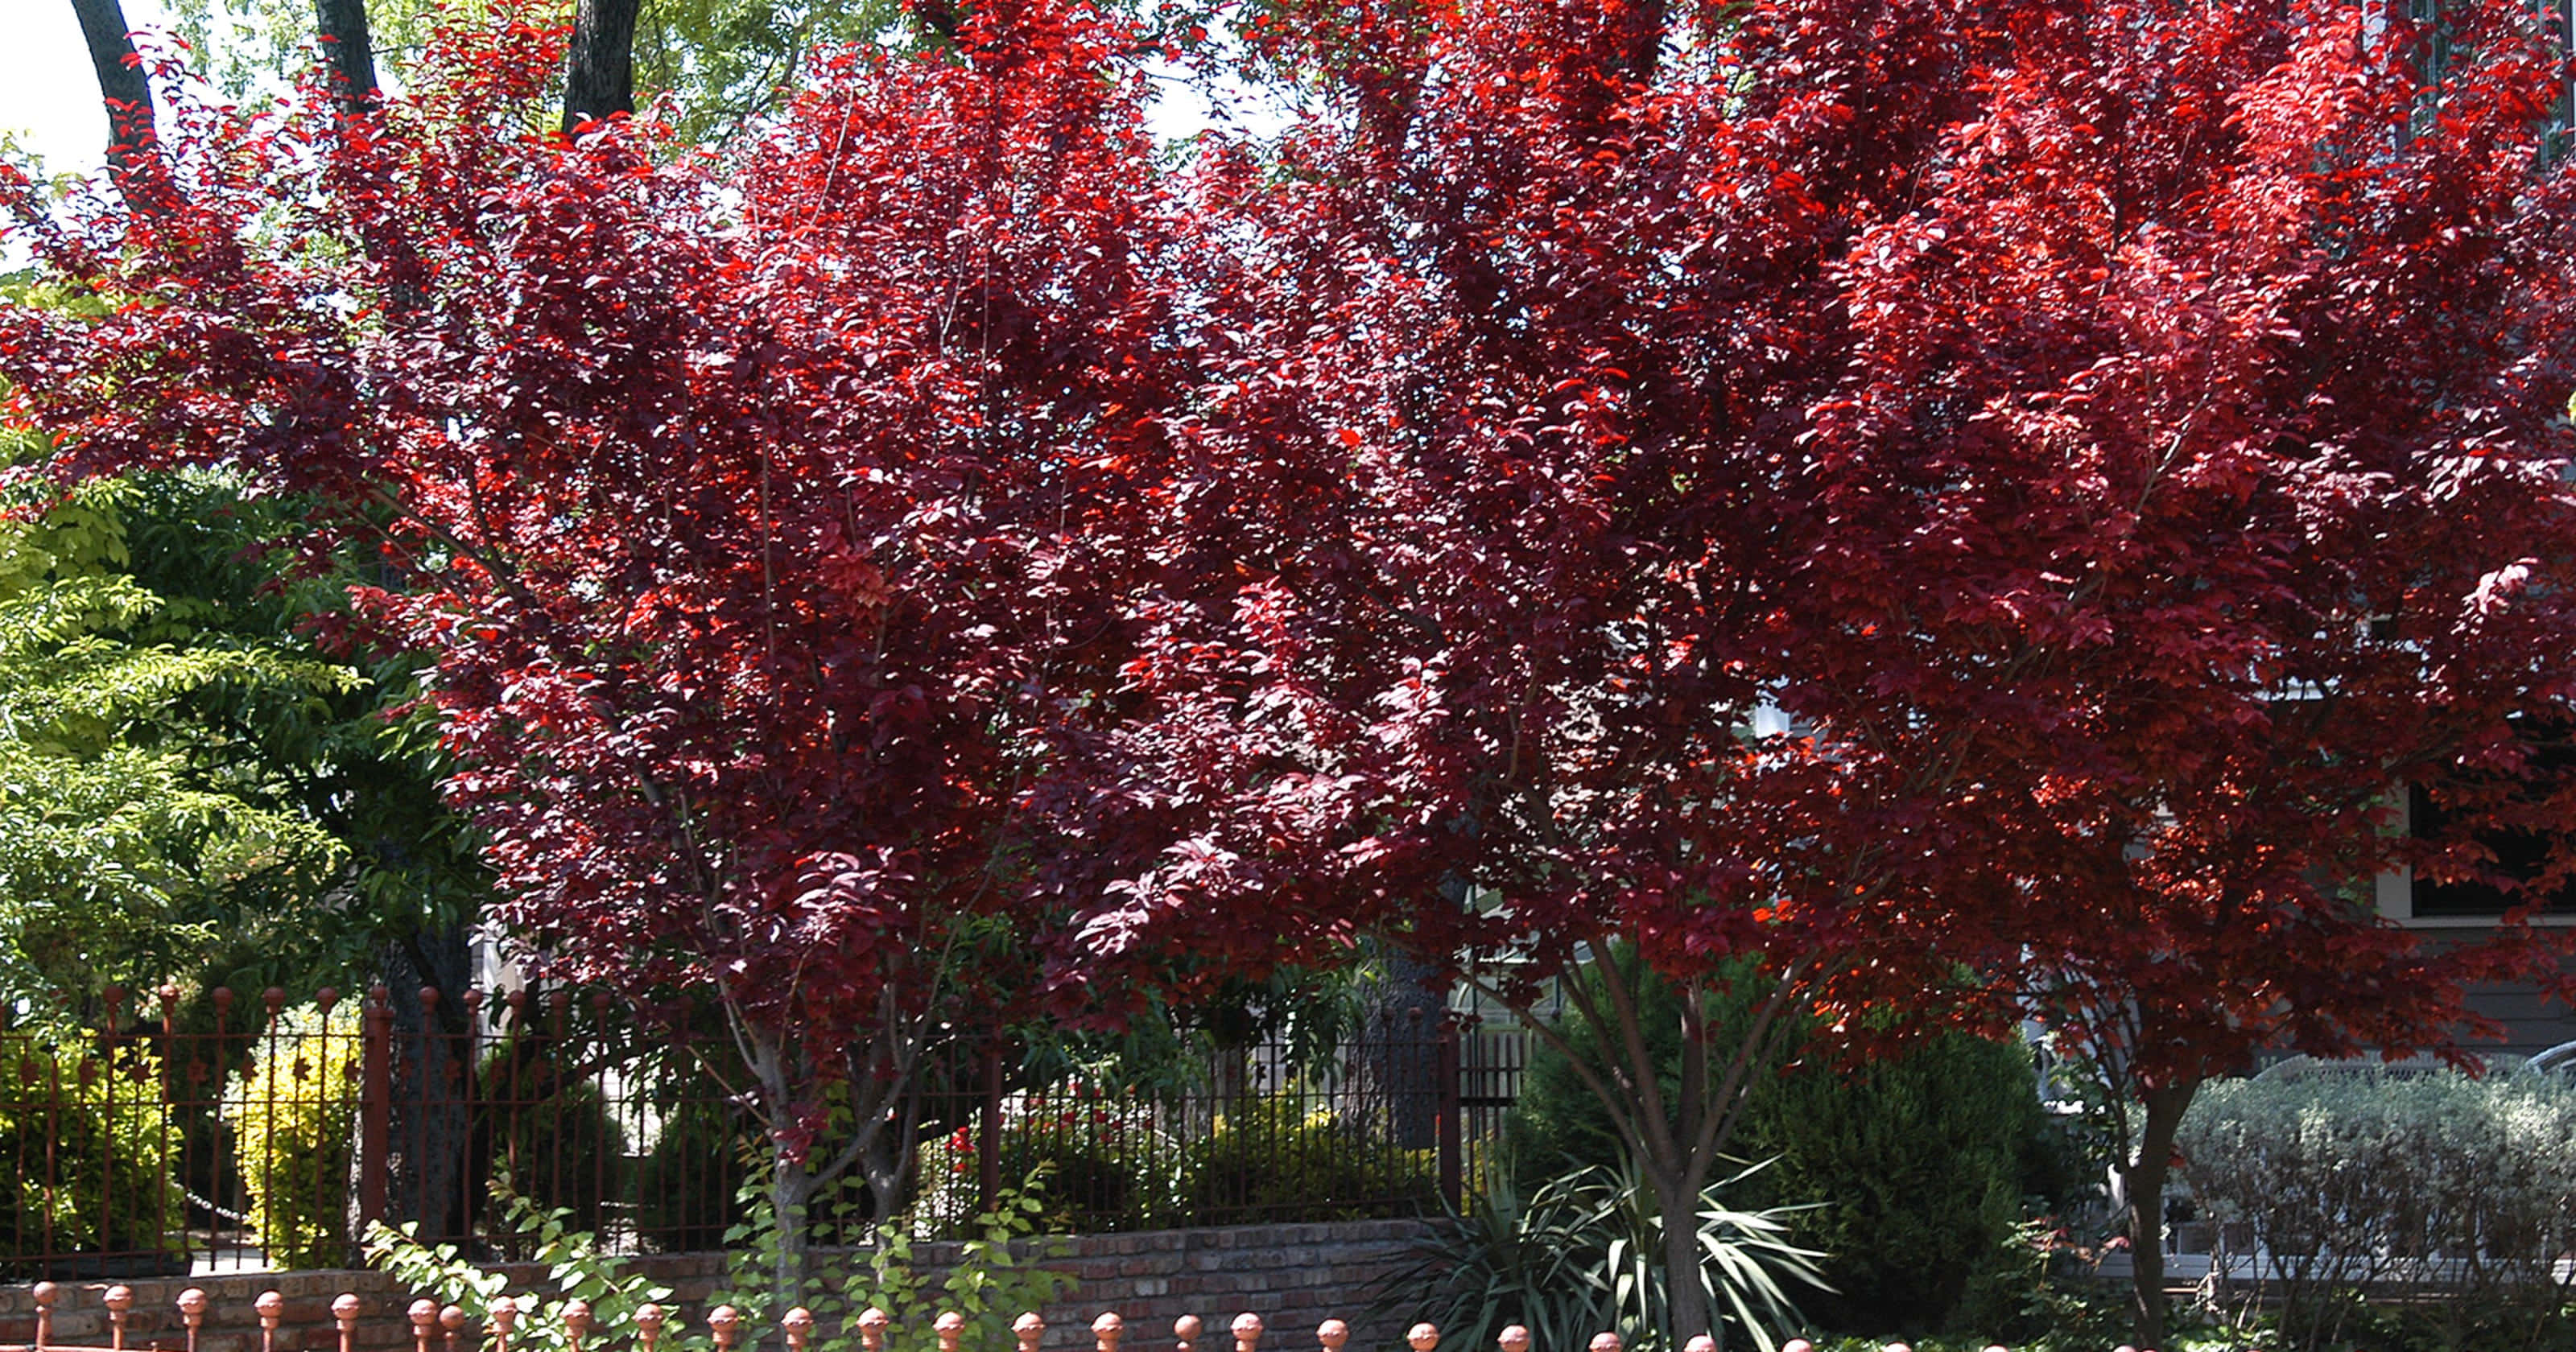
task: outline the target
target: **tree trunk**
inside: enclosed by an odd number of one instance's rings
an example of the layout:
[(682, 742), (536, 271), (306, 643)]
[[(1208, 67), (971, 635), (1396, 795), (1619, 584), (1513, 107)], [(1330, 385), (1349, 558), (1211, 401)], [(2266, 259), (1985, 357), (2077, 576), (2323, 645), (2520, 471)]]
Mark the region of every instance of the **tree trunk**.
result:
[(802, 1073), (796, 1056), (777, 1033), (744, 1023), (735, 1016), (741, 1049), (760, 1087), (758, 1111), (770, 1138), (771, 1205), (776, 1247), (772, 1289), (786, 1306), (799, 1304), (811, 1242), (806, 1212), (816, 1186), (808, 1160), (790, 1158), (785, 1129), (790, 1125), (800, 1093), (812, 1077)]
[(773, 1277), (775, 1300), (781, 1308), (805, 1304), (805, 1286), (811, 1242), (809, 1207), (817, 1183), (809, 1162), (802, 1160), (790, 1161), (782, 1152), (776, 1156), (773, 1175), (772, 1198), (777, 1224), (777, 1247)]
[[(472, 1043), (460, 995), (470, 982), (471, 963), (465, 928), (419, 934), (389, 946), (380, 957), (379, 973), (388, 990), (393, 1022), (393, 1079), (388, 1132), (388, 1220), (418, 1220), (423, 1238), (468, 1238), (483, 1203), (484, 1172), (470, 1158), (476, 1137), (466, 1113), (466, 1092), (475, 1067), (465, 1063)], [(419, 994), (425, 986), (441, 993), (434, 1006), (425, 1006)]]
[(2189, 1080), (2177, 1084), (2148, 1090), (2143, 1095), (2145, 1119), (2134, 1157), (2122, 1162), (2122, 1181), (2127, 1200), (2127, 1224), (2133, 1268), (2133, 1334), (2139, 1347), (2150, 1350), (2162, 1345), (2165, 1329), (2164, 1267), (2162, 1225), (2163, 1197), (2178, 1128), (2200, 1082)]
[(155, 113), (148, 80), (140, 62), (119, 0), (71, 0), (86, 41), (111, 127), (107, 159), (113, 176), (132, 203), (133, 191), (127, 181), (142, 162), (155, 133)]
[[(1670, 991), (1640, 958), (1614, 950), (1605, 940), (1591, 970), (1602, 978), (1596, 991), (1579, 972), (1561, 986), (1568, 1010), (1597, 1033), (1603, 1065), (1586, 1066), (1578, 1048), (1525, 1006), (1515, 1009), (1524, 1026), (1553, 1044), (1606, 1109), (1640, 1185), (1649, 1192), (1661, 1222), (1660, 1264), (1665, 1285), (1664, 1335), (1676, 1349), (1703, 1335), (1716, 1336), (1715, 1313), (1703, 1284), (1706, 1261), (1699, 1244), (1698, 1221), (1703, 1195), (1733, 1136), (1736, 1109), (1749, 1091), (1755, 1071), (1776, 1061), (1791, 982), (1785, 973), (1741, 1029), (1714, 1026), (1705, 1004), (1709, 991), (1698, 984)], [(1679, 1073), (1669, 1095), (1661, 1082), (1662, 1056), (1647, 1025), (1669, 1016), (1680, 1020)]]
[(633, 111), (633, 44), (641, 0), (578, 0), (567, 66), (566, 100), (562, 128), (568, 135), (583, 122)]
[(1667, 1283), (1666, 1348), (1684, 1348), (1692, 1338), (1717, 1333), (1701, 1279), (1703, 1256), (1698, 1243), (1697, 1223), (1701, 1196), (1707, 1184), (1704, 1170), (1699, 1178), (1689, 1178), (1686, 1164), (1671, 1178), (1656, 1176), (1656, 1192), (1663, 1223), (1663, 1263)]
[(364, 0), (314, 0), (318, 34), (323, 46), (323, 60), (331, 72), (335, 92), (346, 114), (358, 117), (374, 110), (379, 87)]
[(1371, 1091), (1384, 1105), (1392, 1144), (1409, 1151), (1434, 1149), (1443, 1090), (1438, 1080), (1440, 1024), (1444, 1003), (1434, 967), (1402, 956), (1391, 963), (1388, 979), (1372, 993), (1362, 1027), (1362, 1042)]

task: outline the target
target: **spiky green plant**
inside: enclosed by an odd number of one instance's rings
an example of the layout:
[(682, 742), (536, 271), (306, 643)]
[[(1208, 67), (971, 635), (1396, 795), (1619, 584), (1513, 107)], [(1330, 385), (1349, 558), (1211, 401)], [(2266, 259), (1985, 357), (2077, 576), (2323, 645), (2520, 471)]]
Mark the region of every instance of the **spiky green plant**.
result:
[[(1549, 1180), (1522, 1199), (1506, 1179), (1477, 1198), (1464, 1214), (1453, 1213), (1415, 1248), (1414, 1261), (1387, 1281), (1382, 1307), (1412, 1311), (1443, 1329), (1442, 1352), (1479, 1352), (1504, 1327), (1517, 1323), (1530, 1329), (1536, 1352), (1576, 1352), (1596, 1333), (1613, 1329), (1636, 1352), (1667, 1352), (1679, 1344), (1671, 1335), (1660, 1210), (1633, 1170), (1595, 1167)], [(1756, 1165), (1709, 1188), (1699, 1214), (1700, 1280), (1708, 1307), (1723, 1316), (1722, 1340), (1741, 1336), (1768, 1352), (1799, 1318), (1790, 1287), (1826, 1289), (1815, 1261), (1822, 1255), (1790, 1240), (1788, 1218), (1798, 1207), (1745, 1210), (1727, 1206), (1720, 1197), (1763, 1167)]]

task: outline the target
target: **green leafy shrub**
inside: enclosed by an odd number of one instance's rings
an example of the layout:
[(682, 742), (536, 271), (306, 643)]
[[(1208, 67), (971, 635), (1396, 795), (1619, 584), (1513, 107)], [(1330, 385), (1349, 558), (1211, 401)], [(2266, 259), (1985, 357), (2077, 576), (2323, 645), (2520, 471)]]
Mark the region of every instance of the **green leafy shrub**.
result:
[(233, 1136), (236, 1161), (250, 1199), (250, 1221), (271, 1264), (283, 1269), (334, 1267), (345, 1263), (350, 1249), (347, 1208), (362, 1051), (357, 1006), (344, 1002), (327, 1013), (309, 1003), (281, 1012), (271, 1033), (254, 1044), (252, 1061), (227, 1088), (219, 1114)]
[(145, 1266), (173, 1252), (168, 1235), (183, 1224), (185, 1199), (172, 1175), (183, 1137), (162, 1101), (162, 1062), (144, 1047), (127, 1045), (109, 1054), (30, 1036), (10, 1041), (0, 1055), (0, 1170), (10, 1181), (0, 1187), (0, 1252), (141, 1255)]
[(962, 1347), (999, 1349), (1016, 1345), (1010, 1326), (1019, 1313), (1040, 1309), (1071, 1291), (1074, 1278), (1046, 1264), (1064, 1256), (1065, 1246), (1038, 1233), (1046, 1204), (1039, 1195), (1041, 1179), (1031, 1178), (1004, 1188), (993, 1210), (976, 1214), (964, 1228), (958, 1259), (934, 1281), (921, 1271), (915, 1255), (914, 1222), (900, 1217), (875, 1224), (856, 1248), (811, 1255), (818, 1266), (802, 1292), (781, 1292), (773, 1278), (779, 1259), (778, 1228), (766, 1198), (748, 1195), (751, 1220), (728, 1234), (732, 1255), (726, 1287), (711, 1299), (736, 1306), (751, 1329), (771, 1326), (791, 1305), (803, 1303), (817, 1319), (817, 1331), (809, 1352), (854, 1352), (860, 1345), (854, 1316), (872, 1305), (892, 1316), (885, 1343), (887, 1352), (937, 1352), (940, 1343), (932, 1323), (939, 1312), (955, 1310), (965, 1318)]
[(1188, 1145), (1181, 1161), (1175, 1212), (1185, 1223), (1294, 1223), (1433, 1213), (1440, 1208), (1434, 1152), (1393, 1147), (1365, 1124), (1311, 1109), (1295, 1094), (1255, 1099), (1216, 1120), (1210, 1133)]
[[(1747, 1180), (1739, 1205), (1801, 1207), (1791, 1224), (1798, 1243), (1824, 1252), (1820, 1265), (1830, 1290), (1806, 1301), (1810, 1313), (1827, 1327), (1860, 1331), (1932, 1331), (1963, 1322), (2006, 1327), (2033, 1296), (2043, 1267), (2020, 1231), (2031, 1197), (2052, 1204), (2070, 1188), (2072, 1172), (2039, 1099), (2033, 1067), (2022, 1047), (1945, 1033), (1880, 1061), (1847, 1070), (1822, 1063), (1763, 1078), (1749, 1094), (1734, 1143), (1739, 1154), (1774, 1162)], [(1534, 1048), (1509, 1125), (1508, 1167), (1524, 1180), (1620, 1164), (1623, 1149), (1606, 1113), (1566, 1054), (1544, 1044)], [(1648, 979), (1634, 994), (1668, 1102), (1679, 1089), (1680, 998), (1668, 984)], [(1577, 1020), (1559, 1028), (1576, 1053), (1600, 1067), (1610, 1062), (1592, 1029)]]
[(1810, 1203), (1793, 1225), (1800, 1242), (1826, 1252), (1822, 1267), (1831, 1292), (1814, 1298), (1808, 1310), (1827, 1326), (1873, 1333), (1939, 1329), (1962, 1325), (2004, 1329), (2043, 1275), (2022, 1229), (2028, 1195), (2056, 1190), (2052, 1129), (2040, 1102), (2032, 1060), (2025, 1048), (1955, 1033), (1935, 1037), (1897, 1056), (1842, 1071), (1828, 1066), (1801, 1067), (1763, 1088), (1749, 1109), (1740, 1147), (1752, 1155), (1777, 1157), (1758, 1194), (1783, 1203)]
[[(588, 1347), (622, 1346), (633, 1341), (636, 1314), (646, 1303), (668, 1305), (674, 1292), (630, 1271), (630, 1260), (605, 1254), (593, 1232), (572, 1229), (566, 1209), (544, 1210), (496, 1185), (493, 1202), (510, 1239), (503, 1247), (526, 1253), (546, 1267), (554, 1296), (541, 1298), (532, 1288), (512, 1295), (509, 1276), (465, 1261), (454, 1244), (424, 1245), (417, 1239), (417, 1222), (408, 1222), (398, 1229), (372, 1222), (365, 1236), (365, 1256), (370, 1265), (394, 1274), (403, 1290), (428, 1293), (436, 1301), (461, 1307), (478, 1327), (488, 1327), (494, 1301), (509, 1295), (521, 1315), (510, 1344), (521, 1352), (571, 1352), (561, 1317), (569, 1302), (582, 1299), (591, 1309)], [(706, 1347), (704, 1338), (671, 1337), (662, 1347)], [(673, 1313), (665, 1327), (676, 1335), (679, 1321)]]
[[(1000, 1177), (1027, 1180), (1024, 1191), (1042, 1203), (1038, 1228), (1056, 1232), (1093, 1231), (1119, 1225), (1148, 1227), (1172, 1222), (1183, 1149), (1163, 1128), (1157, 1104), (1093, 1091), (1078, 1081), (1051, 1093), (1014, 1094), (1002, 1102)], [(976, 1128), (964, 1127), (922, 1144), (918, 1151), (913, 1210), (917, 1234), (940, 1237), (971, 1224), (979, 1213), (981, 1172)]]

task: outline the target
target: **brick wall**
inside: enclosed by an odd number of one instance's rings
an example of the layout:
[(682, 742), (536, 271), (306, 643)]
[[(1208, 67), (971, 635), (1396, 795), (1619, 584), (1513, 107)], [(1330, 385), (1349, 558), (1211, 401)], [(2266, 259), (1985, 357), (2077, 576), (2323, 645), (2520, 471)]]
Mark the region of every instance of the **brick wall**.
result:
[[(1353, 1325), (1352, 1352), (1381, 1352), (1401, 1346), (1401, 1318), (1370, 1316), (1380, 1280), (1405, 1263), (1405, 1248), (1424, 1228), (1418, 1220), (1231, 1227), (1073, 1237), (1067, 1255), (1051, 1263), (1077, 1280), (1071, 1298), (1046, 1308), (1048, 1349), (1088, 1349), (1090, 1320), (1104, 1309), (1120, 1312), (1129, 1331), (1122, 1352), (1170, 1352), (1172, 1321), (1185, 1314), (1204, 1319), (1203, 1352), (1232, 1352), (1224, 1331), (1235, 1313), (1260, 1313), (1269, 1328), (1264, 1347), (1279, 1352), (1311, 1352), (1314, 1327), (1327, 1317), (1342, 1317)], [(328, 1307), (336, 1294), (355, 1293), (364, 1307), (354, 1341), (358, 1352), (409, 1352), (411, 1334), (404, 1312), (417, 1293), (397, 1288), (389, 1275), (367, 1269), (130, 1280), (136, 1300), (127, 1322), (129, 1348), (180, 1348), (185, 1337), (174, 1302), (191, 1285), (206, 1291), (210, 1305), (199, 1343), (199, 1352), (258, 1352), (258, 1324), (251, 1302), (274, 1288), (286, 1298), (279, 1352), (334, 1352), (338, 1333)], [(674, 1300), (692, 1328), (700, 1327), (724, 1263), (720, 1254), (646, 1255), (635, 1266), (675, 1292)], [(52, 1341), (105, 1347), (108, 1315), (100, 1301), (110, 1282), (63, 1283), (55, 1308)], [(34, 1338), (32, 1286), (0, 1286), (0, 1344), (25, 1344)], [(505, 1264), (515, 1290), (552, 1291), (538, 1264)], [(920, 1267), (931, 1272), (955, 1260), (956, 1245), (928, 1244), (915, 1248)]]

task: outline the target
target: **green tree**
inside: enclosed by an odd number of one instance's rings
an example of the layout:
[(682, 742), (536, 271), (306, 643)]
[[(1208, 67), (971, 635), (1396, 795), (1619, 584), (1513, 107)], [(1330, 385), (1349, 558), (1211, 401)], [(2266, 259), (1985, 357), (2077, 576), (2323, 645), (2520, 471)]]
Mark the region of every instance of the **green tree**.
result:
[(147, 636), (174, 608), (126, 571), (131, 555), (120, 509), (136, 490), (120, 480), (85, 487), (36, 517), (0, 523), (0, 994), (24, 1020), (76, 1015), (106, 985), (154, 982), (187, 965), (215, 938), (220, 921), (254, 896), (317, 895), (347, 861), (339, 841), (305, 814), (237, 792), (206, 770), (207, 723), (188, 714), (199, 700), (324, 698), (353, 690), (360, 680), (349, 668), (261, 644), (178, 645)]
[[(775, 105), (782, 90), (792, 88), (807, 57), (820, 46), (876, 42), (906, 31), (905, 6), (895, 0), (645, 0), (637, 8), (632, 44), (634, 97), (641, 103), (670, 95), (682, 136), (689, 144), (720, 139)], [(169, 8), (179, 35), (192, 46), (209, 79), (234, 98), (282, 88), (315, 57), (315, 9), (310, 0), (176, 0)], [(497, 7), (486, 0), (440, 6), (426, 0), (373, 0), (365, 7), (382, 77), (400, 84), (440, 21), (452, 21), (461, 10), (470, 22)], [(535, 22), (569, 25), (574, 21), (574, 0), (542, 0), (516, 9)]]

